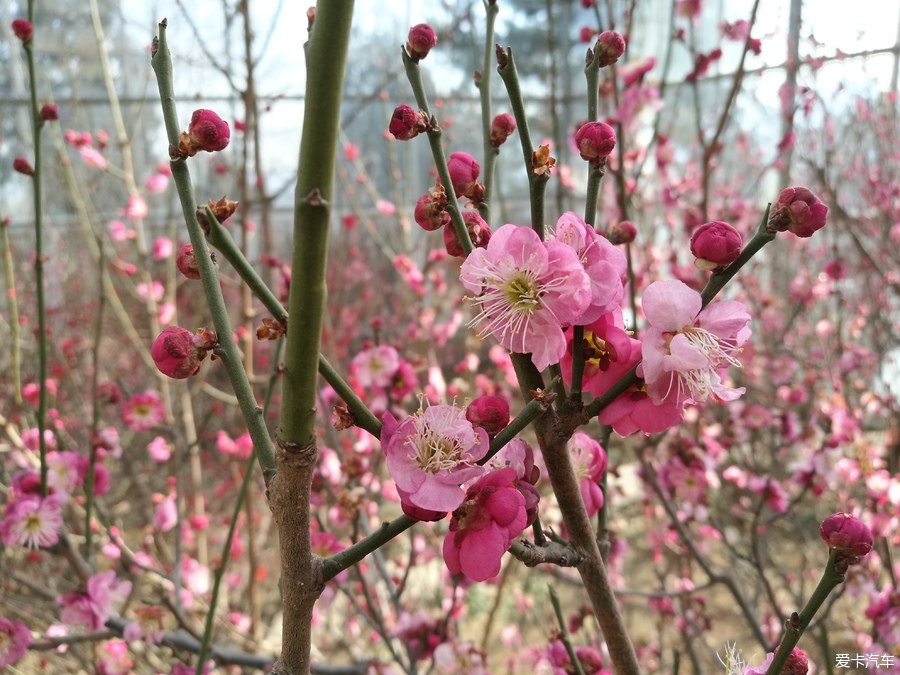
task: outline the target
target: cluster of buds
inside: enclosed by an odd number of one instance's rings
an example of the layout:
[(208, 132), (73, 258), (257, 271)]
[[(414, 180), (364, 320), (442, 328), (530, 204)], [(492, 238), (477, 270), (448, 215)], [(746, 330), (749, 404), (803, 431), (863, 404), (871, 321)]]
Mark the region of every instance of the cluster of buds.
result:
[(205, 358), (208, 351), (217, 348), (218, 340), (214, 332), (206, 328), (201, 328), (194, 334), (183, 328), (176, 326), (167, 327), (154, 341), (151, 350), (151, 356), (158, 370), (165, 375), (174, 379), (185, 379), (194, 375), (200, 370), (200, 364)]
[(720, 221), (713, 221), (700, 226), (692, 236), (690, 244), (691, 253), (695, 256), (695, 267), (704, 270), (710, 270), (714, 273), (719, 272), (739, 257), (742, 247), (742, 237), (736, 229), (727, 223)]
[(173, 160), (195, 156), (199, 151), (214, 152), (220, 151), (229, 145), (230, 137), (230, 129), (228, 123), (221, 119), (215, 112), (205, 109), (194, 110), (187, 132), (181, 132), (178, 148), (170, 148), (170, 155)]
[(819, 201), (811, 191), (803, 187), (788, 187), (781, 191), (777, 200), (770, 213), (766, 229), (771, 233), (789, 231), (799, 237), (806, 238), (810, 236), (825, 225), (828, 207)]
[(426, 113), (421, 110), (417, 111), (407, 104), (401, 104), (394, 111), (389, 126), (389, 131), (394, 138), (401, 141), (409, 140), (420, 134), (429, 131), (433, 126)]

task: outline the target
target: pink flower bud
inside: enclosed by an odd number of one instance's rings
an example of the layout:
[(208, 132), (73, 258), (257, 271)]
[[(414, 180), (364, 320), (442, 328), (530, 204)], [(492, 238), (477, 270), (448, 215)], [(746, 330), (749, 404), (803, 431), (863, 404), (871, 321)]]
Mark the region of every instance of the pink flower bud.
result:
[[(475, 248), (486, 248), (491, 237), (491, 231), (489, 226), (476, 211), (467, 211), (462, 214), (470, 238)], [(462, 258), (466, 256), (456, 235), (456, 232), (452, 222), (448, 222), (443, 231), (443, 236), (446, 249), (448, 254), (452, 256)]]
[(29, 162), (25, 159), (20, 157), (16, 157), (13, 162), (13, 169), (17, 172), (29, 176), (34, 176), (34, 171), (32, 167)]
[(195, 156), (199, 151), (213, 152), (221, 151), (228, 145), (230, 138), (230, 129), (228, 123), (221, 119), (215, 112), (205, 109), (199, 109), (193, 113), (187, 133), (182, 133), (179, 139), (178, 153), (183, 158)]
[(22, 19), (16, 19), (12, 21), (11, 26), (14, 35), (21, 40), (23, 44), (28, 42), (31, 38), (33, 34), (33, 29), (32, 25), (29, 21)]
[(505, 399), (499, 396), (489, 395), (484, 395), (473, 400), (466, 409), (466, 418), (474, 426), (483, 428), (492, 439), (510, 423), (510, 412), (509, 405)]
[(447, 202), (446, 196), (443, 186), (437, 185), (429, 191), (429, 193), (418, 198), (414, 211), (414, 219), (421, 228), (427, 231), (434, 231), (450, 223), (450, 216), (446, 210)]
[(490, 139), (493, 147), (498, 147), (503, 144), (506, 140), (516, 129), (516, 124), (512, 115), (508, 113), (502, 113), (495, 116), (491, 124), (490, 133)]
[(420, 133), (428, 130), (428, 119), (423, 111), (416, 112), (412, 107), (406, 104), (401, 104), (394, 111), (389, 127), (389, 131), (397, 140), (406, 141), (416, 136)]
[(455, 152), (450, 155), (448, 162), (448, 169), (455, 194), (459, 197), (468, 195), (472, 190), (477, 180), (480, 173), (480, 166), (471, 155), (463, 152)]
[(176, 267), (186, 278), (196, 280), (200, 279), (200, 273), (196, 261), (193, 248), (191, 244), (185, 244), (179, 250), (176, 256)]
[(782, 232), (788, 230), (800, 237), (807, 238), (825, 225), (828, 207), (819, 201), (809, 189), (802, 187), (790, 187), (782, 190), (770, 214), (767, 226), (768, 232)]
[(594, 164), (599, 164), (608, 157), (615, 147), (616, 139), (615, 133), (610, 125), (600, 122), (587, 122), (579, 128), (575, 136), (575, 142), (580, 154), (581, 158)]
[(729, 224), (721, 221), (713, 221), (700, 226), (693, 234), (690, 245), (691, 253), (696, 257), (695, 266), (700, 269), (717, 271), (722, 269), (738, 258), (742, 248), (742, 238), (739, 232)]
[(419, 24), (409, 29), (407, 46), (405, 47), (411, 59), (416, 63), (427, 56), (431, 49), (435, 47), (437, 43), (437, 39), (435, 31), (427, 24)]
[(217, 343), (215, 333), (205, 328), (200, 328), (196, 334), (177, 326), (171, 326), (163, 331), (156, 339), (151, 348), (151, 357), (160, 372), (173, 379), (184, 379), (194, 375), (199, 371), (201, 363), (206, 356), (207, 351), (214, 348)]
[(609, 241), (615, 245), (632, 243), (636, 237), (636, 226), (630, 221), (624, 221), (611, 226), (608, 233)]
[[(800, 649), (795, 647), (785, 663), (781, 671), (782, 675), (807, 675), (809, 671), (808, 658), (806, 654)], [(775, 648), (776, 655), (779, 648)]]
[(849, 514), (841, 512), (827, 517), (820, 526), (820, 535), (829, 547), (837, 548), (839, 552), (856, 559), (850, 562), (858, 562), (858, 558), (866, 555), (871, 551), (873, 540), (872, 533), (868, 526), (859, 519)]
[(605, 31), (599, 35), (595, 48), (596, 53), (599, 63), (599, 67), (605, 67), (617, 62), (624, 52), (626, 46), (624, 38), (619, 34), (613, 31)]
[(45, 122), (52, 121), (59, 121), (58, 107), (56, 105), (48, 104), (44, 104), (39, 113), (40, 119)]

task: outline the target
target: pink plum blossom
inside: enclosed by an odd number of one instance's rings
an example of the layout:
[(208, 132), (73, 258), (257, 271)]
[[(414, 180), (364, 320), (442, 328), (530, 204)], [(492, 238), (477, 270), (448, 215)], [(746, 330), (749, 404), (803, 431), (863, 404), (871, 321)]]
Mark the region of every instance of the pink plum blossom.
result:
[(132, 672), (133, 662), (128, 656), (128, 646), (124, 641), (117, 639), (102, 642), (99, 646), (99, 651), (104, 655), (97, 661), (97, 675), (128, 675)]
[(32, 641), (30, 630), (25, 624), (0, 617), (0, 668), (4, 668), (14, 663), (23, 657)]
[(165, 438), (161, 436), (156, 436), (147, 446), (148, 453), (153, 460), (157, 462), (165, 462), (171, 457), (171, 448)]
[(396, 483), (402, 499), (416, 507), (436, 512), (453, 511), (463, 502), (464, 494), (459, 486), (466, 481), (476, 478), (484, 473), (484, 469), (474, 464), (485, 455), (489, 446), (488, 434), (481, 428), (474, 428), (466, 418), (463, 410), (452, 405), (438, 404), (428, 407), (398, 423), (389, 411), (384, 413), (381, 441), (389, 473)]
[(4, 545), (11, 547), (22, 545), (31, 548), (47, 547), (58, 543), (58, 532), (62, 525), (61, 503), (66, 499), (63, 493), (55, 493), (43, 498), (38, 494), (25, 494), (14, 500), (7, 502), (0, 525), (0, 538)]
[(736, 301), (722, 301), (702, 309), (701, 295), (680, 281), (655, 281), (643, 293), (642, 306), (650, 326), (645, 332), (642, 343), (642, 370), (648, 393), (656, 404), (670, 398), (704, 403), (711, 395), (722, 401), (735, 400), (744, 392), (744, 388), (730, 388), (723, 383), (718, 371), (729, 365), (741, 366), (735, 354), (749, 337), (750, 329), (745, 326), (750, 318), (743, 304)]
[(461, 267), (460, 280), (469, 291), (479, 294), (481, 312), (469, 325), (484, 324), (479, 336), (494, 335), (505, 348), (518, 353), (530, 353), (535, 366), (539, 371), (559, 361), (567, 348), (562, 328), (581, 316), (590, 305), (592, 296), (589, 279), (574, 249), (557, 241), (542, 242), (532, 229), (505, 224), (494, 233), (486, 249), (474, 249)]
[(153, 241), (152, 255), (153, 259), (159, 261), (164, 260), (171, 256), (173, 251), (173, 242), (167, 237), (158, 237)]
[(131, 195), (128, 198), (125, 208), (120, 209), (120, 213), (126, 220), (140, 220), (146, 217), (150, 211), (145, 200), (140, 195)]
[(81, 625), (90, 630), (98, 630), (102, 628), (111, 615), (113, 604), (124, 600), (131, 593), (132, 583), (126, 580), (118, 580), (114, 569), (92, 575), (86, 583), (86, 593), (74, 592), (57, 597), (56, 602), (62, 606), (60, 618), (64, 623)]
[(82, 146), (78, 148), (79, 154), (86, 165), (95, 168), (102, 170), (106, 168), (107, 164), (107, 160), (99, 151), (92, 147), (88, 146)]
[(170, 494), (157, 505), (154, 511), (153, 521), (153, 525), (155, 529), (161, 532), (165, 532), (171, 530), (177, 523), (177, 512), (174, 495)]
[(156, 393), (151, 391), (147, 391), (130, 397), (123, 405), (121, 415), (122, 420), (126, 427), (133, 431), (141, 431), (148, 430), (162, 423), (164, 416), (164, 411), (162, 402)]
[(624, 286), (622, 280), (627, 268), (626, 256), (605, 238), (600, 236), (575, 213), (568, 212), (559, 218), (552, 239), (565, 244), (574, 250), (582, 264), (590, 280), (591, 296), (591, 303), (580, 316), (573, 320), (573, 325), (585, 325), (596, 320), (601, 316), (619, 308), (624, 292)]
[(484, 475), (467, 490), (464, 501), (453, 513), (449, 531), (444, 539), (443, 552), (445, 563), (451, 573), (462, 574), (475, 581), (484, 581), (497, 575), (500, 571), (502, 555), (506, 552), (514, 538), (520, 534), (526, 525), (525, 499), (515, 486), (516, 474), (512, 468), (503, 468)]
[(607, 466), (607, 456), (605, 451), (599, 443), (582, 432), (575, 432), (567, 443), (567, 447), (575, 474), (579, 481), (579, 487), (586, 509), (588, 516), (593, 516), (603, 507), (604, 501), (603, 492), (598, 484)]
[(396, 349), (389, 345), (382, 344), (369, 348), (358, 353), (351, 362), (351, 370), (356, 376), (358, 382), (364, 387), (385, 387), (389, 386), (400, 365), (400, 358)]
[(147, 193), (156, 194), (164, 192), (168, 185), (169, 180), (168, 176), (162, 173), (154, 173), (146, 178), (144, 182), (144, 186)]

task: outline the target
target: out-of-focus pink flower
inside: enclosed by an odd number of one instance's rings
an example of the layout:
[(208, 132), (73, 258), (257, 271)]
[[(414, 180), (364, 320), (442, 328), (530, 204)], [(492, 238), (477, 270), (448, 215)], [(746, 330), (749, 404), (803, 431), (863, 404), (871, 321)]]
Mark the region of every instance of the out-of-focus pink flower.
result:
[(156, 393), (149, 390), (140, 394), (136, 394), (129, 398), (123, 405), (121, 413), (122, 420), (126, 427), (133, 431), (142, 431), (150, 429), (162, 423), (164, 416), (164, 410), (162, 402)]
[(156, 436), (147, 446), (148, 453), (153, 460), (157, 462), (165, 462), (170, 458), (172, 450), (165, 438), (161, 436)]
[(52, 546), (58, 542), (58, 531), (62, 525), (61, 503), (67, 498), (65, 494), (55, 493), (43, 498), (38, 494), (25, 494), (14, 500), (7, 502), (0, 525), (0, 540), (8, 547), (21, 546), (35, 548)]
[(680, 16), (692, 19), (698, 16), (700, 11), (701, 0), (676, 0), (676, 13)]
[(464, 482), (482, 475), (485, 469), (475, 464), (488, 450), (489, 440), (485, 431), (472, 425), (466, 418), (463, 410), (451, 405), (439, 404), (430, 406), (407, 418), (398, 424), (390, 412), (384, 412), (381, 442), (389, 471), (403, 497), (414, 506), (437, 512), (451, 511), (461, 505), (464, 495), (459, 486)]
[(585, 505), (588, 516), (594, 516), (604, 504), (604, 495), (598, 484), (607, 466), (607, 454), (599, 443), (582, 432), (575, 432), (567, 444), (574, 472), (579, 481), (580, 492)]
[(700, 269), (716, 271), (722, 269), (738, 258), (742, 248), (742, 238), (739, 232), (729, 224), (721, 221), (713, 221), (700, 226), (692, 235), (690, 245), (691, 253), (696, 257), (695, 266)]
[(167, 237), (159, 237), (154, 240), (152, 250), (152, 257), (158, 261), (166, 259), (173, 254), (173, 242)]
[(18, 661), (26, 652), (32, 641), (30, 630), (25, 624), (0, 617), (0, 668), (4, 668)]
[(412, 290), (420, 297), (424, 297), (425, 293), (424, 280), (424, 276), (419, 268), (413, 260), (407, 256), (399, 254), (392, 261), (394, 267), (408, 287)]
[(508, 113), (500, 113), (493, 118), (490, 129), (490, 139), (493, 147), (498, 147), (504, 143), (507, 139), (516, 129), (516, 125), (514, 117)]
[(607, 240), (599, 235), (574, 212), (567, 212), (561, 216), (557, 222), (553, 235), (549, 238), (569, 246), (577, 255), (590, 281), (591, 291), (591, 302), (584, 312), (573, 320), (573, 325), (585, 325), (619, 308), (624, 292), (624, 285), (622, 281), (627, 269), (627, 262), (624, 254)]
[[(489, 244), (492, 234), (490, 227), (477, 211), (465, 211), (462, 215), (469, 237), (476, 250), (486, 248)], [(448, 218), (448, 222), (444, 225), (443, 236), (446, 252), (453, 257), (464, 257), (465, 253), (459, 240), (455, 228)]]
[(160, 173), (154, 173), (146, 178), (144, 183), (145, 189), (148, 193), (155, 194), (161, 193), (165, 191), (168, 185), (169, 179), (167, 175)]
[(535, 232), (529, 228), (504, 225), (494, 233), (486, 249), (475, 248), (461, 267), (460, 280), (469, 291), (477, 294), (482, 312), (470, 322), (470, 326), (484, 324), (479, 336), (494, 335), (502, 345), (511, 351), (530, 354), (535, 366), (541, 370), (559, 361), (567, 348), (561, 325), (570, 323), (587, 309), (591, 301), (590, 280), (573, 249), (557, 241), (542, 242)]
[(170, 494), (159, 503), (154, 510), (153, 525), (156, 530), (160, 532), (166, 532), (172, 529), (177, 523), (177, 512), (174, 495)]
[(645, 57), (631, 62), (618, 70), (618, 74), (622, 79), (623, 87), (627, 88), (633, 85), (641, 82), (645, 74), (652, 70), (655, 65), (655, 57)]
[(24, 43), (27, 43), (31, 38), (33, 34), (33, 27), (31, 23), (24, 19), (14, 19), (11, 23), (11, 28), (14, 35)]
[(711, 395), (722, 401), (734, 400), (744, 393), (744, 388), (730, 388), (723, 383), (718, 371), (730, 365), (741, 366), (735, 355), (749, 336), (751, 330), (745, 326), (750, 318), (743, 304), (736, 301), (724, 301), (712, 304), (701, 311), (702, 303), (700, 295), (681, 281), (655, 281), (643, 293), (642, 306), (650, 326), (644, 334), (642, 344), (642, 370), (648, 393), (655, 402), (659, 403), (671, 396), (677, 400), (706, 401)]
[(146, 201), (140, 195), (131, 195), (128, 198), (125, 208), (120, 210), (120, 215), (129, 220), (140, 220), (144, 218), (148, 215), (149, 211)]
[(136, 285), (135, 290), (136, 294), (143, 300), (146, 301), (151, 298), (157, 303), (162, 300), (164, 293), (164, 287), (159, 281), (153, 280), (149, 285), (143, 282)]
[(78, 151), (84, 163), (88, 166), (102, 170), (106, 168), (107, 164), (106, 158), (96, 149), (87, 145), (78, 146)]
[(97, 663), (97, 675), (129, 675), (134, 664), (132, 660), (128, 657), (128, 646), (124, 641), (117, 639), (101, 642), (99, 649), (104, 655)]
[(406, 47), (409, 55), (413, 61), (417, 62), (426, 57), (432, 48), (436, 47), (437, 41), (436, 33), (433, 28), (427, 24), (422, 23), (410, 28)]
[(631, 243), (635, 240), (637, 232), (636, 228), (633, 222), (629, 221), (622, 221), (613, 225), (609, 228), (608, 237), (611, 243), (615, 245), (626, 244)]
[(117, 579), (114, 569), (92, 575), (87, 581), (85, 593), (72, 592), (56, 598), (56, 602), (62, 606), (60, 618), (64, 623), (80, 625), (90, 630), (98, 630), (102, 628), (111, 615), (113, 604), (124, 600), (131, 591), (132, 585), (130, 581)]
[(223, 431), (219, 431), (217, 435), (216, 446), (217, 450), (223, 454), (235, 457), (239, 459), (248, 459), (253, 449), (252, 440), (247, 432), (239, 436), (236, 440), (232, 440), (230, 436)]
[(359, 383), (364, 387), (385, 387), (389, 386), (393, 377), (399, 368), (400, 360), (397, 350), (390, 345), (382, 344), (362, 351), (355, 356), (351, 362), (351, 370), (355, 375)]
[(114, 241), (119, 242), (136, 238), (136, 230), (127, 228), (123, 222), (119, 220), (114, 220), (109, 223), (110, 238)]
[(351, 162), (356, 160), (359, 156), (359, 149), (355, 144), (348, 143), (343, 146), (343, 155), (346, 160)]
[(461, 573), (475, 581), (484, 581), (497, 575), (500, 570), (502, 556), (526, 525), (525, 499), (515, 485), (516, 473), (512, 468), (503, 468), (484, 475), (467, 490), (463, 501), (453, 512), (449, 530), (443, 542), (443, 556), (449, 571), (455, 574)]
[(477, 427), (483, 428), (491, 440), (510, 423), (510, 406), (504, 397), (493, 395), (484, 395), (474, 399), (467, 407), (465, 414), (467, 420)]
[(597, 32), (596, 29), (589, 26), (582, 26), (579, 31), (579, 42), (585, 44), (590, 43), (592, 39)]
[(788, 230), (800, 237), (807, 238), (825, 225), (828, 207), (819, 201), (811, 191), (803, 187), (790, 187), (782, 190), (769, 216), (767, 227), (769, 232), (782, 232)]
[(185, 379), (194, 375), (199, 371), (202, 362), (205, 358), (208, 351), (216, 347), (217, 341), (215, 333), (205, 328), (199, 329), (196, 334), (178, 326), (167, 327), (155, 340), (151, 348), (151, 356), (157, 368), (165, 375), (174, 379)]
[(380, 199), (375, 202), (375, 208), (383, 215), (388, 216), (392, 216), (396, 214), (396, 207), (391, 201)]
[(171, 323), (175, 315), (176, 308), (173, 302), (164, 302), (159, 305), (157, 313), (157, 320), (160, 325), (166, 326)]

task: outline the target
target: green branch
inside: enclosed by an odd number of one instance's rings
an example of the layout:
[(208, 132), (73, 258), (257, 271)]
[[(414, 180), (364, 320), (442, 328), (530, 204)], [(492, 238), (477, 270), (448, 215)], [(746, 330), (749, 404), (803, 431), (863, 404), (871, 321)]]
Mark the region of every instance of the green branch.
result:
[(491, 138), (492, 110), (491, 105), (491, 68), (494, 39), (494, 26), (496, 17), (499, 11), (499, 5), (495, 2), (482, 1), (486, 12), (486, 19), (483, 66), (480, 76), (476, 78), (475, 83), (480, 95), (484, 161), (484, 199), (478, 208), (483, 219), (490, 225), (491, 219), (491, 206), (493, 190), (495, 164), (499, 153), (499, 148), (492, 145)]

